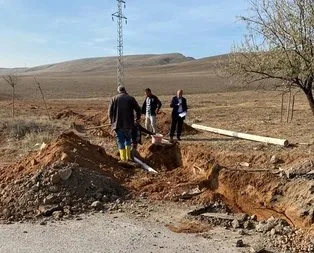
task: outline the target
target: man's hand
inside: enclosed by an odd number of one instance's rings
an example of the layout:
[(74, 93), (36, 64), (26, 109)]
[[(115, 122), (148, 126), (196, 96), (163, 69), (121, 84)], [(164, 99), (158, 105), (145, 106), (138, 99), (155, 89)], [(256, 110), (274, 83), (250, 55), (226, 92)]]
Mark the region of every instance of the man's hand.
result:
[(156, 109), (155, 113), (156, 111), (156, 114), (159, 114), (159, 109)]

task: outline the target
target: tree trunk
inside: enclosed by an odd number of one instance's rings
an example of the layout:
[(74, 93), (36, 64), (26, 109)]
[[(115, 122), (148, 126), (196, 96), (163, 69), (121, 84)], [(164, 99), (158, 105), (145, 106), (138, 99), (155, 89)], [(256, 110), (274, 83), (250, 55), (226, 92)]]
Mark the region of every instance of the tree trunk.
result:
[(312, 87), (311, 89), (305, 90), (305, 93), (309, 104), (312, 112), (314, 116), (314, 101)]
[(15, 88), (16, 87), (12, 86), (12, 116), (13, 120), (15, 116)]

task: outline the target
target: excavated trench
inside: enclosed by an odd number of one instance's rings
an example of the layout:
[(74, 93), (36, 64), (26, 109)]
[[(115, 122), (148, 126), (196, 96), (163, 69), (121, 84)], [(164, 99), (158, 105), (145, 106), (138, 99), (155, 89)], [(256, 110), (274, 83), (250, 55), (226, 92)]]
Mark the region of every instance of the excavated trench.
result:
[[(247, 154), (218, 151), (209, 146), (199, 145), (188, 143), (161, 146), (145, 143), (139, 150), (143, 160), (160, 173), (156, 175), (152, 175), (140, 170), (122, 169), (115, 159), (98, 146), (94, 145), (72, 133), (67, 133), (60, 136), (43, 150), (33, 154), (18, 162), (10, 167), (1, 169), (0, 182), (1, 197), (0, 214), (8, 211), (8, 202), (11, 206), (11, 216), (20, 215), (18, 209), (33, 217), (34, 213), (48, 195), (56, 195), (64, 184), (71, 183), (71, 180), (54, 184), (53, 177), (56, 173), (54, 165), (61, 161), (67, 164), (76, 164), (77, 166), (71, 170), (75, 176), (76, 167), (89, 169), (91, 176), (102, 176), (104, 184), (112, 181), (116, 192), (108, 192), (105, 187), (96, 187), (91, 185), (93, 195), (88, 200), (92, 200), (100, 190), (109, 196), (120, 195), (120, 189), (125, 189), (135, 195), (146, 195), (153, 200), (188, 201), (192, 204), (206, 204), (216, 200), (223, 201), (234, 212), (243, 212), (251, 215), (255, 214), (260, 219), (267, 219), (272, 216), (282, 218), (297, 227), (314, 229), (314, 183), (311, 177), (298, 176), (291, 179), (274, 173), (271, 169), (260, 170), (269, 158), (262, 151), (256, 155), (249, 151)], [(35, 174), (45, 172), (44, 168), (48, 168), (48, 175), (37, 181), (32, 178)], [(29, 204), (22, 208), (18, 199), (23, 198), (28, 201), (32, 201), (32, 209), (28, 208)], [(239, 168), (238, 163), (248, 160), (252, 166), (248, 168)], [(24, 192), (29, 192), (29, 196), (38, 196), (35, 198), (26, 198)], [(314, 170), (312, 162), (305, 168)], [(77, 192), (73, 187), (73, 197)], [(305, 169), (304, 165), (301, 170)]]
[[(262, 151), (256, 154), (252, 151), (245, 153), (234, 153), (226, 151), (218, 151), (208, 146), (192, 144), (158, 146), (145, 143), (139, 150), (143, 160), (160, 173), (158, 175), (150, 176), (143, 172), (135, 173), (132, 178), (128, 180), (129, 174), (114, 168), (115, 174), (119, 172), (119, 178), (121, 182), (127, 180), (126, 186), (136, 194), (147, 194), (153, 199), (160, 199), (177, 200), (184, 199), (196, 204), (204, 204), (216, 198), (222, 199), (235, 212), (244, 212), (250, 214), (256, 214), (259, 219), (266, 219), (272, 216), (283, 218), (296, 227), (307, 228), (313, 228), (314, 218), (314, 184), (310, 178), (301, 176), (291, 179), (274, 174), (268, 162), (270, 158)], [(59, 115), (57, 118), (68, 118), (73, 115), (77, 122), (93, 126), (102, 123), (106, 123), (107, 119), (101, 119), (100, 115), (89, 117), (69, 111)], [(164, 135), (168, 132), (171, 116), (163, 113), (158, 116), (158, 127)], [(186, 134), (194, 134), (198, 132), (185, 124)], [(239, 168), (240, 162), (250, 162), (250, 168)], [(291, 156), (286, 157), (286, 162), (289, 164), (298, 158)], [(312, 169), (314, 172), (314, 168), (311, 162)]]
[(181, 145), (176, 144), (172, 146), (163, 146), (147, 145), (142, 148), (141, 152), (147, 163), (160, 172), (159, 175), (152, 177), (141, 177), (131, 182), (130, 186), (140, 194), (146, 193), (153, 199), (164, 199), (177, 201), (181, 199), (188, 200), (195, 204), (205, 204), (217, 198), (223, 201), (235, 213), (239, 212), (251, 215), (256, 215), (258, 219), (265, 220), (272, 217), (284, 219), (292, 225), (299, 228), (305, 228), (313, 230), (314, 226), (314, 182), (308, 178), (304, 177), (298, 177), (291, 179), (278, 175), (275, 170), (265, 169), (258, 169), (265, 159), (261, 155), (254, 157), (250, 157), (250, 161), (255, 162), (255, 168), (237, 168), (236, 164), (243, 159), (243, 155), (235, 153), (226, 155), (226, 153), (221, 151), (217, 152), (208, 147), (185, 144)]

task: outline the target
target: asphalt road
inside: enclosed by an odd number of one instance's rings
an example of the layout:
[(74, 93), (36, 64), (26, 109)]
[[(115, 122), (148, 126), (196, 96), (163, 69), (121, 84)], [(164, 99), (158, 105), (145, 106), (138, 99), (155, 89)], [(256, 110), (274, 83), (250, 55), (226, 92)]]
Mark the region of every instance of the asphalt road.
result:
[(216, 229), (209, 232), (209, 239), (193, 234), (183, 234), (173, 233), (161, 224), (155, 223), (146, 223), (140, 220), (131, 219), (122, 215), (97, 214), (92, 216), (84, 217), (83, 220), (70, 220), (62, 222), (50, 223), (44, 226), (39, 224), (22, 223), (18, 223), (10, 225), (0, 225), (0, 252), (8, 253), (57, 252), (72, 252), (78, 253), (82, 252), (105, 253), (112, 252), (116, 253), (133, 252), (141, 253), (158, 252), (180, 253), (203, 252), (223, 252), (225, 253), (246, 252), (241, 249), (234, 246), (238, 236), (238, 233), (227, 232), (222, 229)]

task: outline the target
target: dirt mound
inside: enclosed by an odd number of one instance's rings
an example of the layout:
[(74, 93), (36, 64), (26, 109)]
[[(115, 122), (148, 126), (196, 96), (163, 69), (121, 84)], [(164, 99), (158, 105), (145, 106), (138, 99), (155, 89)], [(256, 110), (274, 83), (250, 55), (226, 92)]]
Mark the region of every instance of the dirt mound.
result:
[(61, 161), (72, 163), (76, 163), (83, 167), (95, 170), (95, 169), (99, 169), (104, 165), (111, 167), (116, 165), (116, 160), (106, 154), (105, 150), (98, 146), (92, 144), (87, 140), (83, 139), (72, 132), (61, 134), (57, 139), (42, 149), (41, 151), (27, 157), (13, 166), (5, 173), (1, 173), (0, 180), (7, 179), (5, 180), (16, 179), (20, 175), (28, 174), (37, 170), (42, 167), (51, 165), (56, 162)]
[(115, 159), (105, 153), (103, 149), (94, 145), (70, 132), (60, 136), (53, 142), (39, 152), (34, 154), (18, 163), (14, 165), (1, 169), (0, 180), (0, 218), (12, 220), (32, 219), (38, 216), (48, 216), (52, 215), (57, 217), (68, 216), (88, 210), (93, 209), (103, 209), (105, 203), (114, 200), (126, 194), (126, 189), (120, 184), (131, 175), (131, 171), (127, 172), (120, 167)]
[[(64, 111), (59, 113), (54, 116), (55, 119), (60, 119), (58, 120), (70, 119), (71, 121), (71, 128), (77, 130), (77, 129), (81, 130), (78, 132), (86, 132), (90, 135), (99, 137), (112, 138), (113, 136), (110, 126), (108, 123), (109, 121), (108, 116), (103, 113), (89, 114), (82, 114), (75, 112), (71, 110), (66, 110)], [(103, 125), (105, 126), (100, 128), (99, 127)], [(89, 130), (84, 130), (87, 129)]]
[[(169, 134), (170, 130), (171, 122), (171, 115), (170, 113), (160, 112), (157, 116), (157, 131), (162, 134), (165, 135)], [(193, 128), (187, 124), (185, 122), (183, 125), (183, 135), (189, 135), (198, 134), (198, 131)]]
[(103, 113), (87, 114), (83, 114), (76, 112), (73, 111), (69, 109), (68, 109), (58, 113), (53, 117), (56, 119), (71, 119), (72, 121), (77, 123), (82, 122), (86, 124), (92, 126), (90, 125), (98, 126), (102, 124), (104, 124), (108, 122), (108, 117), (107, 115)]
[(83, 118), (83, 115), (80, 114), (73, 111), (69, 109), (58, 113), (53, 117), (56, 119), (62, 119), (77, 118)]

